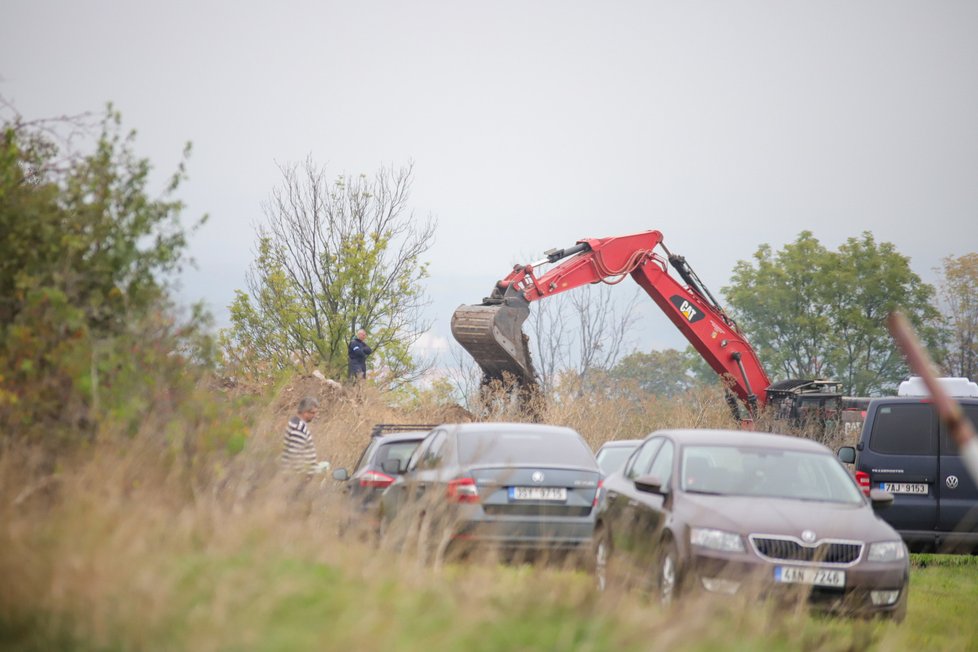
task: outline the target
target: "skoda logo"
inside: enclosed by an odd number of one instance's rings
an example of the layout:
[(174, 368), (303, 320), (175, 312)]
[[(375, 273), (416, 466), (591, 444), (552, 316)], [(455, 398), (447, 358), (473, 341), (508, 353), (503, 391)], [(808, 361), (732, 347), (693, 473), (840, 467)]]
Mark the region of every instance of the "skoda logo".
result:
[(950, 489), (955, 489), (958, 487), (959, 481), (958, 477), (954, 475), (949, 475), (946, 479), (946, 486)]
[(542, 483), (544, 480), (544, 474), (539, 471), (534, 471), (531, 476), (531, 480), (535, 483)]
[(813, 531), (809, 530), (804, 530), (801, 535), (802, 540), (807, 543), (811, 543), (815, 541), (817, 535)]

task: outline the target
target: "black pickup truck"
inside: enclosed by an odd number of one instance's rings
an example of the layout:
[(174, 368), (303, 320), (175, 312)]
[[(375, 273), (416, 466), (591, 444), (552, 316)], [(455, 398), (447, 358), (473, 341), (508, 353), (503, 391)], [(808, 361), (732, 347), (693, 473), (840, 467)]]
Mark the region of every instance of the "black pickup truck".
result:
[[(899, 396), (874, 399), (869, 403), (859, 441), (855, 447), (843, 447), (837, 452), (841, 461), (854, 464), (856, 480), (866, 494), (872, 489), (882, 489), (895, 495), (893, 504), (879, 513), (903, 538), (910, 550), (971, 553), (978, 553), (978, 487), (965, 468), (954, 442), (939, 420), (931, 399), (926, 396)], [(959, 398), (965, 415), (978, 425), (978, 398)]]

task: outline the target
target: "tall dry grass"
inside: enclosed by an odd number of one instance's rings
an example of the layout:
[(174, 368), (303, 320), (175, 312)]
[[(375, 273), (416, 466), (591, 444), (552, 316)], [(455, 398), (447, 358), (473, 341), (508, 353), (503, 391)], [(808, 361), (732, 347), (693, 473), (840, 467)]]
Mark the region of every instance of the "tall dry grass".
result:
[[(368, 387), (338, 391), (307, 377), (282, 386), (267, 400), (252, 401), (247, 418), (253, 427), (241, 453), (199, 452), (191, 464), (172, 454), (155, 429), (128, 440), (106, 432), (90, 447), (60, 461), (53, 472), (29, 447), (7, 445), (0, 454), (0, 644), (22, 649), (446, 649), (459, 646), (488, 649), (667, 649), (688, 646), (693, 631), (697, 647), (722, 645), (732, 634), (751, 641), (769, 631), (790, 648), (823, 636), (821, 649), (844, 649), (867, 632), (861, 629), (812, 634), (807, 617), (728, 603), (687, 605), (668, 613), (628, 593), (597, 594), (588, 575), (545, 568), (504, 567), (480, 563), (434, 569), (392, 549), (375, 550), (358, 540), (337, 536), (343, 516), (338, 484), (327, 478), (304, 482), (279, 472), (277, 462), (285, 421), (305, 394), (321, 398), (321, 417), (311, 424), (320, 456), (339, 466), (352, 467), (377, 422), (435, 423), (464, 420), (468, 415), (441, 404), (415, 400), (407, 408), (395, 397)], [(546, 405), (544, 420), (576, 428), (595, 446), (607, 439), (638, 437), (659, 427), (729, 427), (726, 406), (703, 392), (679, 401), (609, 399), (582, 396)], [(183, 432), (183, 443), (207, 436), (207, 432)], [(515, 411), (491, 416), (525, 421), (526, 416)], [(323, 612), (300, 618), (306, 603)], [(276, 631), (276, 622), (294, 623), (286, 632)], [(154, 414), (146, 423), (165, 422), (166, 414)]]

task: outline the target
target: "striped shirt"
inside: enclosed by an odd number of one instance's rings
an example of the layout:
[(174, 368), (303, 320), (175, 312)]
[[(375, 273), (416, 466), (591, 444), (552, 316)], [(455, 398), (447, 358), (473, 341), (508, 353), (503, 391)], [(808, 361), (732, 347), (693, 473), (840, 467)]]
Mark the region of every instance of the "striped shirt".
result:
[(283, 450), (281, 458), (282, 465), (288, 469), (299, 472), (312, 473), (317, 462), (317, 457), (313, 441), (307, 423), (298, 416), (292, 416), (289, 421), (285, 433)]

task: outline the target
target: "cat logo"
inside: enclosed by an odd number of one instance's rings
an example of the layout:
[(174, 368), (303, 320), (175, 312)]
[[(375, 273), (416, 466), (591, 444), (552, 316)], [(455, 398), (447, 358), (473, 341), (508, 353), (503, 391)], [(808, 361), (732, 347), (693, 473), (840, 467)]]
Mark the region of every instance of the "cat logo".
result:
[(679, 295), (675, 295), (670, 298), (671, 303), (673, 303), (682, 315), (691, 323), (693, 323), (705, 317), (704, 313), (692, 304), (686, 299)]

